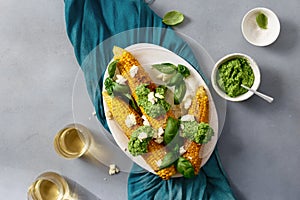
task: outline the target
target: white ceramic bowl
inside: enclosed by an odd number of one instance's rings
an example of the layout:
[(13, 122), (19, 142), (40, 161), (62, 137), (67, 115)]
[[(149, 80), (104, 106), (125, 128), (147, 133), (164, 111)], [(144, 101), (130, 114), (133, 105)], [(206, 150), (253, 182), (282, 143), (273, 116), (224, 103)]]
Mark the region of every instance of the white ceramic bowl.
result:
[[(274, 12), (269, 9), (260, 7), (253, 9), (246, 13), (246, 14), (243, 18), (241, 26), (242, 31), (243, 35), (248, 42), (256, 46), (266, 46), (272, 44), (278, 38), (280, 31), (280, 23), (278, 18)], [(267, 29), (263, 29), (258, 26), (256, 22), (256, 16), (260, 13), (262, 13), (267, 16), (268, 20), (268, 22)]]
[(226, 94), (219, 86), (217, 82), (217, 80), (218, 68), (225, 62), (235, 58), (242, 58), (246, 59), (249, 63), (249, 64), (253, 71), (255, 79), (254, 78), (254, 82), (251, 88), (255, 90), (257, 90), (260, 84), (261, 77), (259, 68), (255, 61), (250, 57), (247, 55), (240, 53), (233, 53), (228, 55), (227, 55), (220, 59), (215, 65), (212, 71), (211, 78), (212, 85), (218, 95), (227, 100), (232, 101), (243, 101), (247, 99), (253, 95), (254, 93), (249, 91), (239, 96), (235, 97), (231, 97)]

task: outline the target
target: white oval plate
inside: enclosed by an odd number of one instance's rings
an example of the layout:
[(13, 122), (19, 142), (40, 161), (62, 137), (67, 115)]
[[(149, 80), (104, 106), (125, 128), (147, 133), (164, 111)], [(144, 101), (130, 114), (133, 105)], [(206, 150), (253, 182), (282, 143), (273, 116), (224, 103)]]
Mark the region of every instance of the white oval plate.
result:
[[(209, 98), (209, 121), (210, 125), (213, 129), (215, 134), (212, 138), (211, 141), (204, 145), (203, 146), (201, 154), (202, 160), (201, 167), (206, 163), (212, 153), (217, 142), (218, 136), (218, 118), (216, 108), (210, 92), (206, 84), (202, 78), (198, 73), (189, 63), (179, 56), (171, 51), (167, 49), (157, 45), (145, 43), (140, 43), (129, 46), (125, 49), (132, 53), (139, 62), (149, 74), (154, 83), (163, 84), (163, 82), (156, 77), (160, 73), (152, 67), (151, 69), (151, 65), (155, 64), (164, 63), (182, 64), (186, 66), (190, 71), (191, 75), (185, 80), (187, 84), (187, 90), (186, 97), (190, 95), (193, 97), (197, 88), (201, 85), (205, 87)], [(143, 168), (148, 171), (156, 174), (153, 170), (145, 161), (141, 156), (133, 156), (126, 150), (129, 141), (123, 132), (118, 125), (114, 120), (109, 120), (107, 116), (107, 123), (114, 138), (116, 142), (119, 146), (130, 159)], [(104, 108), (105, 114), (109, 110), (104, 100)], [(108, 73), (106, 69), (103, 80), (108, 77)], [(173, 177), (178, 177), (182, 175), (177, 174)]]

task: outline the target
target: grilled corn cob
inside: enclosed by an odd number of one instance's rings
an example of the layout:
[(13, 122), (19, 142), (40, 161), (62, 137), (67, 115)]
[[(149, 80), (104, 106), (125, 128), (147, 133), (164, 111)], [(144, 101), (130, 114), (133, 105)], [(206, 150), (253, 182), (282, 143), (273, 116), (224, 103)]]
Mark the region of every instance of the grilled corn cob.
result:
[[(141, 117), (136, 113), (134, 109), (129, 106), (129, 104), (122, 100), (118, 97), (112, 97), (106, 92), (104, 92), (102, 93), (105, 101), (113, 118), (118, 124), (126, 136), (130, 139), (131, 133), (139, 127), (143, 123)], [(128, 127), (125, 122), (128, 115), (129, 115), (132, 114), (134, 115), (136, 120), (136, 124), (131, 127)]]
[[(208, 97), (205, 90), (203, 86), (201, 86), (197, 89), (196, 96), (193, 98), (192, 103), (190, 109), (188, 110), (188, 114), (193, 115), (196, 119), (196, 121), (200, 122), (204, 122), (208, 123), (209, 115), (208, 117), (209, 110)], [(188, 160), (190, 161), (194, 168), (195, 175), (199, 173), (201, 164), (201, 160), (202, 160), (199, 155), (201, 150), (201, 144), (199, 144), (193, 141), (186, 141), (184, 146), (186, 150), (186, 151), (182, 156)]]
[(157, 172), (157, 173), (162, 179), (167, 180), (173, 175), (177, 172), (176, 171), (174, 164), (169, 167), (163, 169), (159, 169), (159, 162), (161, 162), (166, 154), (167, 152), (167, 151), (163, 144), (159, 144), (152, 140), (151, 140), (148, 145), (148, 153), (143, 155), (143, 157), (153, 170)]
[[(149, 85), (149, 89), (152, 91), (157, 87), (155, 83), (153, 83), (149, 75), (148, 74), (140, 64), (136, 58), (129, 52), (125, 50), (115, 46), (113, 50), (115, 56), (114, 57), (115, 60), (119, 60), (117, 66), (122, 76), (128, 80), (128, 84), (131, 90), (133, 98), (134, 98), (137, 103), (138, 101), (138, 97), (135, 91), (135, 90), (139, 85), (143, 84), (147, 84)], [(165, 127), (165, 125), (166, 121), (169, 116), (174, 116), (173, 112), (170, 110), (164, 115), (162, 115), (156, 118), (153, 118), (148, 115), (147, 114), (143, 108), (141, 107), (141, 111), (146, 117), (151, 125), (154, 129), (157, 129), (161, 127)], [(137, 66), (137, 71), (135, 75), (130, 74), (130, 71), (133, 66)]]
[[(111, 97), (107, 92), (103, 92), (103, 96), (106, 103), (113, 117), (113, 118), (119, 125), (125, 134), (128, 139), (130, 139), (131, 133), (135, 130), (141, 125), (142, 125), (142, 119), (136, 112), (136, 111), (131, 108), (128, 103), (127, 103), (118, 97)], [(173, 164), (172, 166), (160, 170), (159, 167), (159, 163), (163, 158), (167, 152), (165, 147), (161, 144), (159, 144), (151, 140), (148, 145), (148, 153), (147, 153), (143, 155), (142, 156), (149, 165), (161, 178), (166, 180), (176, 173), (176, 170)], [(132, 114), (136, 117), (137, 124), (129, 128), (126, 124), (125, 121), (128, 115), (129, 115)]]

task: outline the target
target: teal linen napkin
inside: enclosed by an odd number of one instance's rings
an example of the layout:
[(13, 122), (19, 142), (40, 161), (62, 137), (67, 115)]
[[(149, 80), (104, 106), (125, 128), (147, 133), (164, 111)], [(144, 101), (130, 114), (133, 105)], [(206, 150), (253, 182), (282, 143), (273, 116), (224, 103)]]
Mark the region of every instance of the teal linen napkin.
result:
[[(65, 16), (67, 33), (72, 44), (78, 62), (84, 74), (88, 92), (91, 100), (94, 105), (98, 119), (109, 132), (109, 129), (106, 123), (101, 96), (103, 76), (106, 67), (113, 55), (111, 51), (114, 45), (122, 47), (126, 47), (133, 44), (146, 42), (162, 46), (171, 50), (189, 62), (199, 73), (206, 82), (207, 80), (200, 68), (190, 48), (173, 30), (162, 23), (161, 18), (154, 13), (143, 0), (65, 0)], [(135, 163), (128, 178), (128, 199), (155, 199), (159, 200), (170, 199), (202, 199), (225, 200), (234, 199), (233, 195), (218, 157), (217, 149), (215, 150), (210, 158), (198, 175), (194, 179), (176, 178), (166, 181), (151, 173), (145, 171)]]

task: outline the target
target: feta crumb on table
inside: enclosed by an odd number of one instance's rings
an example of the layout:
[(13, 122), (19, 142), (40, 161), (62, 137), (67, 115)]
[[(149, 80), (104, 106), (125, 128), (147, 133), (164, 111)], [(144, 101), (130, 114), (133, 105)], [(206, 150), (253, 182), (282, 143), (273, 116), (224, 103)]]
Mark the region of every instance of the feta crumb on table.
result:
[(109, 175), (113, 175), (119, 173), (120, 171), (116, 166), (115, 164), (110, 164), (109, 169)]

